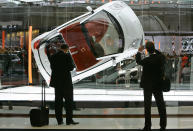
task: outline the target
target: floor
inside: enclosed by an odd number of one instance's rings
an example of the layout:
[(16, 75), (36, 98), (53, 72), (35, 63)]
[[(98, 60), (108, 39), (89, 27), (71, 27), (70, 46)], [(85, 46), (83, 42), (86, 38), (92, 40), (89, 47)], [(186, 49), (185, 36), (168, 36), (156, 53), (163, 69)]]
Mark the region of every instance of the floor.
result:
[[(15, 116), (11, 117), (2, 117), (1, 115), (0, 120), (0, 129), (54, 129), (138, 129), (143, 128), (144, 120), (144, 118), (113, 118), (100, 118), (96, 116), (95, 118), (74, 118), (74, 120), (80, 122), (80, 124), (76, 125), (62, 125), (58, 126), (54, 117), (49, 118), (49, 124), (48, 126), (38, 127), (32, 127), (30, 124), (30, 120), (28, 116), (24, 117)], [(115, 115), (119, 114), (132, 115), (132, 114), (137, 115), (143, 114), (143, 108), (83, 108), (85, 109), (76, 110), (74, 111), (74, 115), (99, 115), (103, 114), (104, 115)], [(175, 116), (177, 117), (168, 117), (168, 121), (167, 128), (170, 129), (193, 129), (193, 117), (181, 117)], [(192, 115), (193, 113), (193, 107), (189, 106), (184, 106), (180, 107), (167, 107), (167, 112), (169, 115), (174, 114), (188, 114)], [(6, 106), (2, 106), (4, 107), (0, 110), (0, 114), (28, 114), (31, 108), (32, 107), (13, 107), (13, 110), (8, 110), (10, 109)], [(152, 118), (152, 129), (158, 129), (159, 127), (159, 119), (157, 118)], [(152, 107), (152, 114), (157, 114), (157, 109), (156, 107)], [(54, 114), (54, 110), (50, 109), (50, 114)], [(64, 120), (65, 122), (65, 117)]]

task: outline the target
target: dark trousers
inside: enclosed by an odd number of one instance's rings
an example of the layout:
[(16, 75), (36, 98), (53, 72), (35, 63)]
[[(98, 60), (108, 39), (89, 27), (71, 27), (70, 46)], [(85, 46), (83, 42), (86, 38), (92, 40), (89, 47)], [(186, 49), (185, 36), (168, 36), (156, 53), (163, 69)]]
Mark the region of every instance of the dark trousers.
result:
[(64, 92), (60, 90), (55, 89), (55, 113), (58, 124), (59, 123), (63, 122), (63, 116), (62, 118), (63, 112), (63, 106), (64, 104), (63, 99), (65, 99), (65, 103), (66, 117), (66, 122), (70, 122), (72, 121), (73, 113), (73, 95), (70, 96), (64, 95)]
[(166, 128), (167, 122), (166, 110), (166, 106), (163, 98), (163, 92), (159, 90), (152, 91), (146, 90), (144, 90), (144, 105), (145, 109), (144, 107), (145, 117), (145, 127), (151, 128), (151, 110), (152, 98), (152, 94), (153, 94), (157, 105), (160, 118), (160, 127), (162, 128)]

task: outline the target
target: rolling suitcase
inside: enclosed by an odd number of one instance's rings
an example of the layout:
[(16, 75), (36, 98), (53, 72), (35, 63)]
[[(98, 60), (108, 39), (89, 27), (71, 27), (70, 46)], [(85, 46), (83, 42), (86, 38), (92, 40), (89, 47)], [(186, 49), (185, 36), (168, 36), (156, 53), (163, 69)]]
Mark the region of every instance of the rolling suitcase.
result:
[(42, 84), (42, 94), (41, 92), (42, 96), (42, 103), (40, 108), (32, 109), (30, 112), (30, 122), (32, 126), (36, 126), (38, 127), (46, 125), (50, 124), (49, 123), (49, 109), (50, 108), (46, 107), (45, 94), (45, 82), (43, 79)]

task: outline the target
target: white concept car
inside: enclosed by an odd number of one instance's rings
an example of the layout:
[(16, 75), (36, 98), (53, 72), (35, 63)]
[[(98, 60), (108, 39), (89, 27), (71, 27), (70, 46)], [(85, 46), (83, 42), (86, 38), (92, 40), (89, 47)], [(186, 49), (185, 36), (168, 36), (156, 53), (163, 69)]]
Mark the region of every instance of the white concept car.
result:
[(54, 29), (39, 36), (32, 41), (32, 50), (34, 54), (35, 59), (41, 74), (49, 85), (51, 71), (49, 62), (46, 51), (50, 49), (52, 53), (57, 52), (56, 47), (62, 43), (67, 44), (70, 48), (70, 52), (74, 61), (76, 68), (72, 73), (72, 79), (73, 83), (74, 83), (103, 70), (115, 65), (126, 58), (130, 57), (136, 54), (138, 48), (140, 44), (144, 44), (144, 34), (143, 29), (137, 17), (130, 7), (125, 3), (121, 1), (114, 1), (106, 4), (94, 10), (88, 8), (89, 12), (74, 19)]

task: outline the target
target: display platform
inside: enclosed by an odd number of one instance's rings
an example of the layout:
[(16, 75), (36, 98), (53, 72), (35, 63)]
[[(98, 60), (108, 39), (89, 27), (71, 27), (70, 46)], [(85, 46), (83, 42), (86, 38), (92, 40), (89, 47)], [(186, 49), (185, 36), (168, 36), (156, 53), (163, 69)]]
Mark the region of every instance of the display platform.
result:
[[(77, 106), (86, 107), (130, 107), (143, 104), (143, 91), (141, 90), (118, 89), (98, 89), (80, 88), (75, 88), (74, 91), (74, 102), (75, 100)], [(28, 105), (30, 106), (38, 104), (41, 102), (41, 87), (35, 86), (21, 86), (23, 87), (18, 87), (3, 89), (0, 90), (0, 102), (5, 104), (6, 103), (11, 103), (14, 105)], [(167, 105), (177, 105), (179, 106), (180, 104), (187, 105), (191, 105), (193, 102), (193, 91), (189, 90), (172, 90), (169, 92), (164, 92), (164, 98), (166, 102)], [(54, 102), (54, 88), (49, 87), (51, 88), (46, 88), (46, 100), (49, 104)], [(154, 103), (154, 97), (152, 97)]]

